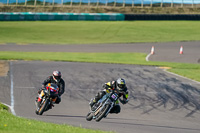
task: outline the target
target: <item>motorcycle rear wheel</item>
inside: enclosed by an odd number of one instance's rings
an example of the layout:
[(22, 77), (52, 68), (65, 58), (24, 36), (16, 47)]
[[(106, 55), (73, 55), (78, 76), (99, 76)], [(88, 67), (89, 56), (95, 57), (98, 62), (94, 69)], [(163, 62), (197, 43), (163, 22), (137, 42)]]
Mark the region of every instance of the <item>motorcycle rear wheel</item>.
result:
[(38, 115), (42, 115), (46, 109), (49, 103), (49, 99), (46, 99), (46, 100), (41, 106), (38, 112)]
[(96, 122), (98, 122), (103, 118), (110, 108), (110, 105), (106, 105), (105, 105), (103, 110), (102, 108), (102, 111), (97, 114), (96, 118)]

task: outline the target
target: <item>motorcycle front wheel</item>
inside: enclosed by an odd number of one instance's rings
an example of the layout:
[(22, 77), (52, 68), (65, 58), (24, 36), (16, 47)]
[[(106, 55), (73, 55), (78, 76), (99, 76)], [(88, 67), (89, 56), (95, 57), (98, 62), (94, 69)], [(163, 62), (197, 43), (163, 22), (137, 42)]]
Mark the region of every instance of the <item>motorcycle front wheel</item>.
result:
[(38, 112), (38, 115), (42, 115), (46, 109), (50, 101), (48, 100), (50, 99), (46, 99), (45, 101), (41, 106)]
[(110, 108), (112, 106), (108, 105), (105, 105), (103, 109), (102, 108), (101, 112), (98, 113), (96, 117), (96, 122), (98, 122), (103, 118)]
[(87, 122), (88, 121), (91, 121), (93, 117), (93, 114), (89, 112), (86, 117)]

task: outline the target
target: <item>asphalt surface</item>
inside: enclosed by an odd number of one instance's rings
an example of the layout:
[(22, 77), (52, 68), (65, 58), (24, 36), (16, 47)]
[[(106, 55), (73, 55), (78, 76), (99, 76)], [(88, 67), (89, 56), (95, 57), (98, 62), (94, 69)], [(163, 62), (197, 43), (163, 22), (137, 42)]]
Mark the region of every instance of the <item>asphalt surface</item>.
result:
[[(177, 76), (168, 73), (160, 69), (149, 66), (128, 65), (110, 64), (84, 63), (72, 62), (52, 62), (30, 61), (10, 61), (10, 70), (7, 76), (0, 77), (1, 90), (0, 95), (0, 101), (9, 105), (14, 104), (15, 115), (49, 122), (64, 124), (63, 123), (75, 126), (80, 126), (84, 128), (89, 128), (110, 131), (115, 131), (119, 133), (180, 133), (199, 133), (200, 129), (199, 125), (200, 121), (200, 90), (199, 83)], [(155, 55), (150, 56), (150, 60), (161, 59), (161, 57), (155, 57), (162, 54), (171, 52), (170, 57), (173, 53), (180, 57), (185, 56), (184, 60), (180, 60), (179, 58), (173, 58), (172, 62), (174, 61), (179, 62), (198, 63), (200, 45), (196, 42), (179, 42), (178, 44), (174, 43), (150, 44), (111, 44), (102, 46), (98, 45), (81, 45), (81, 47), (69, 45), (56, 47), (52, 45), (51, 46), (37, 45), (38, 47), (31, 45), (0, 45), (0, 51), (55, 51), (70, 52), (138, 52), (149, 53), (152, 45), (155, 45)], [(88, 104), (89, 100), (100, 90), (103, 83), (113, 80), (119, 77), (125, 78), (130, 92), (129, 103), (126, 105), (121, 105), (121, 114), (109, 114), (107, 118), (103, 119), (99, 122), (92, 121), (90, 122), (86, 121), (85, 117), (89, 109)], [(34, 112), (35, 108), (34, 101), (37, 95), (37, 91), (41, 86), (41, 84), (46, 77), (50, 75), (53, 70), (60, 70), (66, 83), (66, 90), (62, 97), (61, 103), (41, 116), (37, 116)], [(11, 100), (11, 83), (13, 83), (13, 89), (14, 103)], [(179, 49), (182, 45), (184, 49), (184, 54), (179, 56)], [(163, 60), (166, 61), (171, 58), (164, 56)], [(169, 51), (161, 52), (164, 49)]]

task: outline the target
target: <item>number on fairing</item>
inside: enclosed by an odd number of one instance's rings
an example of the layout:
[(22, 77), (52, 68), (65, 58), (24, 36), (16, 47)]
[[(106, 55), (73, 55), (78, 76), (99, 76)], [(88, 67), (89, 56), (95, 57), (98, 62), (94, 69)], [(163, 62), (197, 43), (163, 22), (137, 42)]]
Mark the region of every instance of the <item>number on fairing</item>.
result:
[(111, 97), (115, 100), (117, 100), (117, 94), (112, 94), (112, 96)]

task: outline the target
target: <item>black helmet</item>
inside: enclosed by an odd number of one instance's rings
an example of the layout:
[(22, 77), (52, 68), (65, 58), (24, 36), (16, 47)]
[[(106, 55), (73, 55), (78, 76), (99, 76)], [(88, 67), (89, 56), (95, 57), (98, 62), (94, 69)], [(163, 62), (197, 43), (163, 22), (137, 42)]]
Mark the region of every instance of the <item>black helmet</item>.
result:
[(59, 71), (53, 71), (53, 77), (56, 82), (60, 81), (61, 77), (61, 72)]
[(117, 83), (117, 88), (119, 91), (123, 91), (125, 88), (126, 84), (124, 79), (123, 78), (119, 78), (118, 80), (117, 78), (116, 85)]

